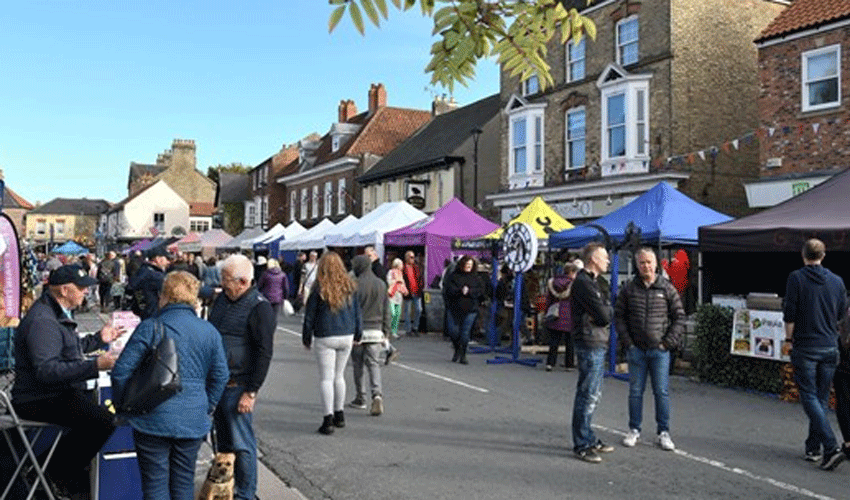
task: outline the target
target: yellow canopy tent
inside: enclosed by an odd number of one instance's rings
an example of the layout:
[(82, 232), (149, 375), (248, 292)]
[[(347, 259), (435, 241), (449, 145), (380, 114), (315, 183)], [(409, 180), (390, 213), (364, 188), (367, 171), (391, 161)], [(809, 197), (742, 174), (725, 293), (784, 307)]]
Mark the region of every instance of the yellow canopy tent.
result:
[[(518, 222), (524, 222), (530, 225), (534, 230), (541, 243), (548, 241), (549, 234), (573, 228), (575, 226), (562, 217), (554, 210), (540, 196), (536, 196), (520, 213), (505, 226)], [(503, 228), (499, 228), (481, 238), (486, 239), (497, 239), (502, 238)]]

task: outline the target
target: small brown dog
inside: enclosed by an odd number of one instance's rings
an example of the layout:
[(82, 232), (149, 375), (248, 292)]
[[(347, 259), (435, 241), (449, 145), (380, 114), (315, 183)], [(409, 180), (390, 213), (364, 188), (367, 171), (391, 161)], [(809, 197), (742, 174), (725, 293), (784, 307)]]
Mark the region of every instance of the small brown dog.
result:
[(235, 453), (217, 453), (208, 472), (207, 477), (202, 486), (196, 500), (233, 500), (234, 488), (234, 473)]

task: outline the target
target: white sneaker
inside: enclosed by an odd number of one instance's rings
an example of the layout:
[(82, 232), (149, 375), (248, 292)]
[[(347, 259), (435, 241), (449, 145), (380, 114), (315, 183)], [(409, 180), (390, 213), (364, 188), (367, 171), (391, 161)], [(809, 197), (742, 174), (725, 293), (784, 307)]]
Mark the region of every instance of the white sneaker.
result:
[(657, 442), (660, 448), (666, 451), (670, 451), (675, 450), (675, 446), (668, 432), (664, 431), (659, 433)]
[(640, 431), (634, 429), (630, 429), (626, 436), (624, 438), (622, 442), (623, 446), (628, 447), (634, 447), (636, 444), (640, 436)]

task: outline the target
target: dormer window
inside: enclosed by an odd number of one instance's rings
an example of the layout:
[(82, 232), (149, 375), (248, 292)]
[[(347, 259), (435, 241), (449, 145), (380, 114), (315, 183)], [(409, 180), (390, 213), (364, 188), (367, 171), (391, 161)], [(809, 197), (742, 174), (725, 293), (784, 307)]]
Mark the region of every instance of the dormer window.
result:
[(332, 152), (335, 152), (339, 150), (341, 141), (341, 137), (339, 136), (333, 136), (331, 140), (331, 148)]

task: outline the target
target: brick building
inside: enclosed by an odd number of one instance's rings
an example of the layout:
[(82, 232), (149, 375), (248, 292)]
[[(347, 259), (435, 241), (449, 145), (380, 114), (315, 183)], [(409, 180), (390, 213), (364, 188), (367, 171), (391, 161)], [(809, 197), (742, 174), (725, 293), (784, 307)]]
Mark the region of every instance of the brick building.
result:
[(850, 75), (850, 2), (839, 0), (794, 0), (757, 38), (760, 89), (759, 102), (759, 117), (762, 139), (759, 154), (760, 180), (746, 184), (749, 203), (751, 207), (767, 207), (783, 201), (824, 181), (850, 164), (850, 139), (846, 125), (849, 119)]
[[(284, 177), (297, 172), (299, 165), (299, 142), (288, 145), (284, 144), (279, 151), (262, 162), (249, 172), (250, 186), (251, 193), (249, 199), (245, 202), (244, 227), (260, 227), (268, 229), (278, 224), (287, 225), (289, 219), (286, 209), (288, 205), (286, 184), (275, 182), (278, 177)], [(315, 132), (305, 137), (302, 141), (317, 141), (321, 138)]]
[(570, 221), (586, 221), (609, 213), (659, 182), (668, 182), (698, 201), (733, 216), (748, 211), (742, 182), (758, 177), (758, 152), (756, 142), (758, 84), (754, 40), (788, 2), (765, 0), (708, 0), (697, 2), (686, 0), (600, 0), (588, 6), (584, 0), (562, 2), (579, 9), (597, 25), (597, 39), (560, 44), (555, 36), (546, 55), (556, 84), (542, 91), (535, 76), (523, 82), (503, 71), (499, 91), (504, 111), (501, 130), (501, 191), (488, 197), (504, 222), (538, 194)]
[(298, 142), (297, 170), (277, 177), (276, 182), (285, 185), (287, 194), (285, 208), (287, 224), (295, 220), (308, 227), (327, 217), (336, 223), (350, 214), (359, 216), (375, 207), (361, 201), (361, 189), (354, 180), (367, 171), (379, 160), (429, 120), (431, 114), (427, 111), (387, 106), (387, 94), (384, 84), (371, 84), (368, 94), (368, 110), (359, 114), (353, 100), (341, 100), (338, 109), (338, 119), (331, 127), (329, 132), (320, 138), (309, 137)]

